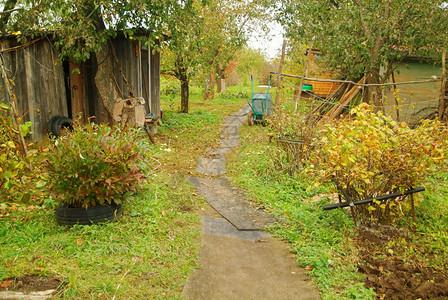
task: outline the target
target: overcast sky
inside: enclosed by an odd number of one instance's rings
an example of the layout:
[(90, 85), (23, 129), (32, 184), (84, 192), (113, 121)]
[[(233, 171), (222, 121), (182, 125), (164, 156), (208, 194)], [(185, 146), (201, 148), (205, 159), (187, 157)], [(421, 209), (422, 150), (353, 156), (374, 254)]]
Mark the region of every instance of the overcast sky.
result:
[(249, 38), (248, 45), (252, 48), (261, 51), (267, 58), (272, 59), (279, 57), (282, 45), (283, 39), (283, 34), (284, 32), (280, 24), (276, 22), (271, 22), (270, 24), (271, 32), (267, 35), (261, 32), (253, 33)]

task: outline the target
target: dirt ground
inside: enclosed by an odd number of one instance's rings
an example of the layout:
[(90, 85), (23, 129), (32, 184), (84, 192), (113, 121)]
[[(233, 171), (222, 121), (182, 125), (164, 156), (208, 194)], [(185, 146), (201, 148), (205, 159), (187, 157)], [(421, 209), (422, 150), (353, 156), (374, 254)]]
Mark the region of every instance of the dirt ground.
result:
[(366, 288), (372, 288), (376, 291), (378, 299), (448, 299), (448, 276), (435, 268), (421, 265), (416, 262), (407, 262), (392, 253), (379, 253), (378, 248), (387, 249), (387, 245), (392, 239), (400, 237), (406, 238), (406, 232), (391, 226), (383, 226), (376, 228), (360, 228), (357, 242), (360, 248), (360, 260), (358, 266), (359, 271), (366, 274), (365, 284)]
[(53, 277), (47, 277), (35, 275), (27, 275), (20, 278), (13, 278), (7, 279), (0, 283), (0, 299), (47, 299), (51, 297), (60, 287), (62, 283), (61, 279)]

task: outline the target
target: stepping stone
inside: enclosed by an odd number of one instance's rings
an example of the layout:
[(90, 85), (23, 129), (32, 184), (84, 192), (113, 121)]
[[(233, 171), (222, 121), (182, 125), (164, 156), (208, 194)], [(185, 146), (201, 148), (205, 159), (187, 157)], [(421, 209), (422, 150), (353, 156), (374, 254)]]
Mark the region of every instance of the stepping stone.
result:
[(288, 250), (288, 245), (269, 237), (257, 241), (205, 234), (201, 237), (203, 246), (200, 251), (198, 267), (187, 280), (182, 295), (184, 299), (204, 300), (213, 299), (248, 299), (279, 300), (320, 300), (321, 298), (317, 289), (311, 285), (311, 280), (297, 262), (295, 258)]
[(247, 199), (242, 192), (231, 187), (225, 178), (209, 179), (194, 177), (190, 177), (189, 181), (195, 186), (198, 191), (215, 210), (239, 230), (261, 230), (271, 223), (275, 222), (275, 217), (268, 215), (262, 211), (254, 208), (247, 200)]
[(240, 141), (238, 137), (234, 138), (232, 138), (224, 139), (220, 140), (221, 147), (224, 148), (235, 148), (240, 146)]
[(231, 125), (227, 126), (223, 126), (222, 133), (222, 134), (225, 138), (229, 137), (233, 137), (234, 138), (238, 137), (239, 131), (240, 126), (236, 125)]
[(248, 240), (257, 241), (270, 236), (268, 233), (261, 231), (240, 231), (228, 221), (222, 218), (217, 218), (206, 216), (202, 217), (203, 234), (209, 234), (219, 236), (223, 236), (239, 238)]
[(196, 171), (204, 175), (211, 176), (218, 176), (222, 175), (226, 173), (226, 161), (225, 157), (222, 155), (215, 157), (205, 156), (201, 156), (201, 157), (196, 168)]

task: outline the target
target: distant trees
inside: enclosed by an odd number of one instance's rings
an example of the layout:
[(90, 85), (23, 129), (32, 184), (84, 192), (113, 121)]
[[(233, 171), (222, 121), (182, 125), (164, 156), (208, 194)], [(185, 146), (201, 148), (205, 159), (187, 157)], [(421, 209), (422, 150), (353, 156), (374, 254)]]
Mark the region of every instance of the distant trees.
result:
[(163, 61), (163, 69), (165, 73), (173, 76), (181, 81), (181, 112), (188, 112), (189, 84), (193, 76), (202, 76), (204, 83), (204, 101), (211, 97), (214, 84), (211, 79), (214, 78), (219, 92), (225, 90), (225, 71), (229, 63), (235, 55), (245, 44), (248, 23), (263, 14), (264, 2), (259, 0), (246, 1), (226, 0), (209, 2), (204, 5), (198, 1), (191, 0), (189, 5), (175, 11), (170, 17), (173, 21), (168, 23), (167, 31), (169, 38), (166, 43), (168, 47), (164, 50)]

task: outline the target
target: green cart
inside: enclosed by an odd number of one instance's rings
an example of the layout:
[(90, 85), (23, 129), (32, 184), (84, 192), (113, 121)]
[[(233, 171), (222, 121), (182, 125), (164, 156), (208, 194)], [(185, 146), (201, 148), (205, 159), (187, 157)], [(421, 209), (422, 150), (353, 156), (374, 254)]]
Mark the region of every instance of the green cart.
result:
[(253, 78), (251, 75), (252, 92), (252, 96), (249, 100), (249, 105), (252, 110), (248, 116), (248, 125), (250, 126), (256, 124), (261, 124), (266, 127), (267, 123), (267, 117), (272, 115), (273, 109), (273, 103), (271, 95), (269, 95), (269, 91), (271, 83), (271, 76), (269, 82), (266, 93), (254, 93), (253, 82)]

